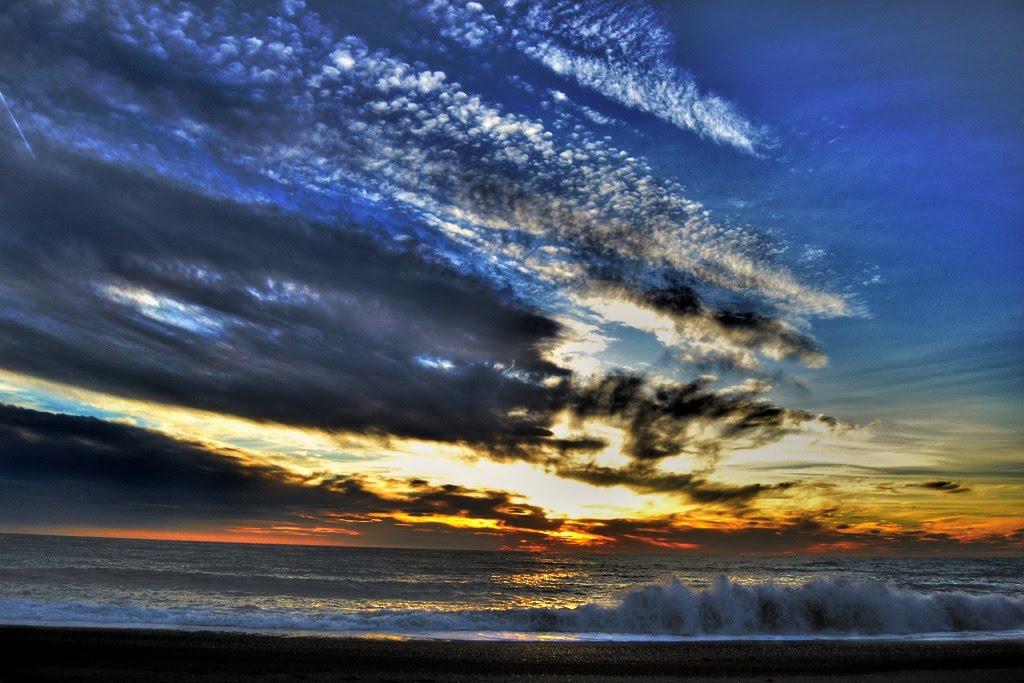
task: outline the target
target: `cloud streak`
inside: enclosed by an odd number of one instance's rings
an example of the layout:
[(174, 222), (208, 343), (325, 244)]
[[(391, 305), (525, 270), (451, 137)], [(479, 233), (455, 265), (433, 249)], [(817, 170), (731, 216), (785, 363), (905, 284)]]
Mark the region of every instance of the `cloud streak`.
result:
[(1, 90), (0, 92), (0, 101), (4, 106), (25, 147), (34, 160), (35, 159), (35, 155), (22, 129), (8, 103)]
[(706, 478), (693, 473), (678, 473), (662, 471), (646, 463), (635, 463), (624, 467), (616, 468), (586, 463), (571, 465), (564, 465), (557, 468), (558, 475), (600, 487), (623, 486), (642, 493), (658, 493), (675, 495), (695, 503), (723, 507), (734, 512), (741, 512), (758, 497), (784, 492), (799, 484), (795, 482), (784, 482), (776, 484), (763, 484), (731, 485), (710, 481)]
[(958, 482), (939, 480), (934, 480), (916, 484), (909, 485), (925, 489), (953, 494), (958, 494), (970, 492), (971, 488)]
[(642, 2), (593, 2), (583, 4), (559, 1), (532, 3), (507, 2), (493, 8), (494, 15), (480, 4), (432, 0), (410, 2), (415, 11), (440, 26), (441, 35), (474, 50), (497, 46), (515, 49), (553, 72), (624, 107), (649, 114), (680, 129), (754, 155), (772, 144), (766, 131), (747, 120), (734, 105), (714, 95), (701, 92), (693, 76), (673, 63), (670, 56), (674, 41), (657, 11)]

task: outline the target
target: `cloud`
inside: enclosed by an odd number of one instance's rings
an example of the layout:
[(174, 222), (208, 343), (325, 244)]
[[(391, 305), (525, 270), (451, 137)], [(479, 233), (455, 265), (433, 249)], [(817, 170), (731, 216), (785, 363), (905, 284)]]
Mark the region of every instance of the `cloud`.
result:
[[(676, 183), (657, 177), (647, 165), (587, 130), (557, 137), (542, 120), (508, 112), (451, 80), (444, 72), (372, 47), (361, 37), (342, 34), (337, 23), (308, 10), (287, 18), (264, 12), (237, 13), (229, 5), (206, 9), (182, 1), (163, 11), (135, 4), (81, 1), (56, 8), (12, 9), (3, 28), (3, 66), (32, 110), (32, 133), (82, 153), (198, 186), (206, 193), (270, 202), (328, 217), (347, 204), (361, 212), (401, 210), (408, 225), (440, 257), (527, 292), (557, 297), (579, 267), (619, 270), (622, 277), (642, 276), (650, 268), (681, 271), (699, 285), (762, 299), (796, 314), (838, 316), (851, 312), (846, 298), (799, 283), (750, 232), (715, 225)], [(126, 138), (160, 140), (159, 144), (126, 144)]]
[(0, 404), (0, 478), (7, 493), (0, 505), (5, 523), (159, 526), (169, 523), (257, 524), (257, 528), (290, 523), (296, 532), (312, 524), (324, 530), (359, 535), (359, 525), (409, 517), (448, 526), (483, 520), (508, 533), (557, 531), (564, 522), (548, 517), (542, 508), (524, 503), (508, 492), (448, 485), (433, 485), (423, 480), (371, 482), (361, 477), (327, 476), (318, 472), (306, 477), (239, 452), (211, 448), (203, 444), (177, 440), (147, 429), (91, 418), (41, 412)]
[(817, 513), (803, 513), (780, 519), (761, 521), (751, 518), (737, 525), (723, 521), (713, 525), (679, 515), (640, 520), (632, 519), (592, 520), (592, 532), (619, 540), (619, 549), (643, 550), (652, 546), (670, 549), (695, 550), (703, 554), (759, 554), (764, 555), (802, 553), (833, 555), (839, 554), (872, 556), (929, 555), (941, 556), (1014, 555), (1021, 550), (1020, 535), (996, 533), (965, 537), (918, 528), (890, 529), (874, 533), (849, 528), (835, 522), (828, 510)]
[(740, 512), (755, 499), (763, 495), (786, 491), (798, 485), (795, 481), (775, 484), (763, 484), (731, 485), (712, 481), (693, 473), (682, 473), (666, 472), (644, 463), (635, 463), (624, 467), (616, 468), (586, 463), (558, 466), (555, 471), (561, 476), (601, 487), (624, 486), (642, 493), (665, 493), (681, 496), (693, 502), (710, 505), (720, 505)]
[(479, 2), (450, 2), (446, 0), (416, 0), (408, 3), (414, 12), (433, 21), (440, 26), (441, 35), (460, 44), (473, 48), (480, 48), (491, 44), (505, 35), (506, 31), (496, 16), (485, 10)]
[(570, 408), (577, 418), (603, 418), (627, 432), (623, 452), (639, 461), (656, 461), (683, 453), (715, 461), (723, 449), (756, 447), (775, 441), (809, 423), (818, 423), (827, 428), (838, 428), (842, 424), (835, 418), (777, 406), (767, 401), (754, 389), (741, 388), (733, 391), (714, 391), (703, 378), (686, 384), (653, 383), (638, 375), (617, 372), (576, 390), (570, 400)]
[(40, 412), (0, 404), (0, 472), (6, 493), (2, 504), (6, 521), (82, 523), (90, 520), (79, 518), (81, 514), (108, 521), (121, 521), (136, 515), (143, 518), (180, 517), (195, 519), (213, 516), (228, 517), (238, 514), (280, 514), (291, 506), (325, 505), (330, 502), (322, 489), (303, 487), (299, 478), (283, 469), (245, 459), (241, 454), (212, 451), (201, 444), (179, 441), (136, 427), (89, 418)]
[[(827, 418), (771, 405), (755, 389), (717, 393), (702, 381), (680, 386), (651, 385), (641, 377), (615, 373), (588, 384), (547, 360), (547, 349), (561, 338), (561, 325), (474, 279), (420, 257), (414, 244), (383, 245), (361, 234), (291, 217), (268, 208), (207, 197), (160, 179), (139, 177), (111, 166), (78, 158), (51, 156), (47, 165), (0, 164), (0, 174), (23, 190), (0, 199), (7, 221), (0, 261), (8, 275), (0, 290), (6, 302), (0, 343), (6, 368), (115, 394), (329, 431), (467, 443), (495, 456), (543, 460), (537, 453), (592, 452), (603, 444), (595, 438), (555, 439), (548, 428), (556, 413), (568, 407), (578, 419), (600, 418), (627, 430), (626, 454), (645, 461), (687, 453), (707, 458), (724, 448), (753, 446), (775, 440), (809, 422), (837, 425)], [(672, 306), (682, 311), (678, 290)]]
[[(542, 358), (544, 347), (556, 339), (560, 326), (474, 279), (417, 256), (415, 245), (382, 246), (356, 232), (288, 217), (269, 208), (212, 199), (163, 180), (141, 177), (105, 164), (51, 155), (47, 165), (0, 163), (4, 183), (22, 190), (0, 198), (4, 213), (0, 255), (3, 272), (0, 356), (8, 369), (130, 397), (189, 406), (251, 418), (336, 431), (448, 441), (489, 442), (541, 433), (566, 372)], [(445, 363), (430, 365), (422, 358), (441, 358)]]
[(670, 55), (674, 40), (659, 13), (644, 2), (604, 2), (574, 3), (557, 0), (537, 3), (506, 3), (490, 13), (476, 3), (450, 2), (446, 0), (410, 1), (413, 11), (439, 25), (441, 35), (473, 50), (514, 48), (554, 72), (625, 107), (647, 113), (681, 129), (753, 154), (772, 145), (768, 133), (745, 118), (732, 103), (700, 90), (693, 76), (672, 62)]
[(744, 507), (758, 496), (787, 490), (792, 484), (731, 486), (684, 477), (679, 480), (695, 499), (708, 505), (696, 516), (683, 514), (627, 519), (559, 518), (507, 491), (431, 483), (421, 479), (398, 481), (315, 473), (303, 476), (235, 450), (216, 449), (197, 442), (182, 441), (143, 428), (86, 417), (49, 413), (0, 404), (0, 513), (6, 528), (87, 528), (99, 531), (221, 529), (253, 538), (267, 536), (315, 541), (342, 535), (347, 542), (422, 544), (434, 534), (444, 535), (433, 544), (468, 547), (561, 547), (565, 545), (640, 550), (673, 548), (726, 553), (852, 552), (857, 553), (1003, 553), (1019, 551), (1021, 532), (973, 534), (967, 539), (940, 530), (888, 528), (862, 529), (836, 523), (836, 510), (812, 511), (780, 518), (766, 517)]
[(692, 77), (683, 70), (668, 63), (662, 63), (647, 67), (637, 64), (625, 65), (577, 53), (551, 42), (523, 45), (524, 52), (536, 59), (557, 74), (572, 78), (581, 85), (598, 92), (619, 104), (651, 114), (681, 129), (694, 132), (719, 143), (728, 144), (754, 154), (764, 143), (767, 133), (748, 122), (732, 104), (717, 96), (701, 93)]
[[(673, 182), (657, 177), (648, 165), (586, 130), (558, 136), (531, 114), (516, 113), (463, 87), (443, 71), (372, 46), (365, 38), (343, 33), (344, 23), (291, 4), (282, 12), (176, 2), (163, 6), (83, 0), (50, 6), (13, 5), (0, 20), (0, 64), (13, 82), (27, 131), (40, 140), (39, 164), (13, 154), (0, 158), (0, 180), (19, 191), (1, 196), (0, 260), (6, 276), (0, 287), (0, 356), (6, 369), (135, 398), (338, 432), (467, 444), (492, 457), (574, 462), (604, 445), (592, 435), (556, 439), (549, 428), (561, 411), (609, 422), (626, 430), (628, 456), (651, 461), (686, 452), (710, 460), (723, 447), (753, 447), (825, 418), (774, 406), (747, 391), (715, 392), (705, 386), (636, 384), (630, 404), (610, 409), (602, 394), (631, 381), (617, 374), (590, 383), (551, 361), (567, 334), (551, 311), (574, 313), (565, 291), (589, 292), (614, 281), (624, 297), (667, 315), (687, 345), (817, 364), (814, 341), (787, 320), (850, 313), (846, 298), (799, 282), (753, 232), (719, 226)], [(617, 51), (628, 52), (641, 38), (627, 23), (612, 31)], [(577, 41), (597, 15), (572, 13)], [(482, 9), (465, 7), (483, 30), (493, 30)], [(684, 402), (704, 407), (680, 414)]]
[(955, 494), (970, 492), (971, 488), (956, 482), (936, 480), (934, 481), (929, 481), (918, 484), (910, 484), (910, 486), (914, 486), (926, 489)]
[[(739, 449), (757, 448), (811, 428), (833, 431), (847, 430), (852, 426), (833, 417), (779, 406), (765, 399), (763, 382), (751, 381), (730, 387), (714, 388), (715, 378), (703, 377), (688, 383), (673, 383), (619, 371), (572, 381), (567, 386), (561, 413), (573, 427), (568, 438), (543, 437), (523, 440), (514, 448), (500, 447), (484, 454), (497, 459), (521, 459), (540, 465), (555, 475), (600, 487), (622, 486), (643, 494), (657, 493), (675, 495), (696, 503), (724, 506), (740, 512), (758, 497), (783, 493), (801, 483), (792, 481), (769, 484), (730, 485), (709, 479), (723, 454)], [(614, 454), (626, 458), (627, 463), (613, 466), (598, 463), (597, 457), (608, 447), (606, 430), (601, 437), (588, 436), (588, 428), (594, 421), (621, 431), (623, 437)], [(678, 457), (689, 459), (693, 472), (663, 470), (662, 463)]]
[(699, 368), (714, 368), (752, 370), (759, 366), (759, 356), (778, 361), (798, 361), (810, 367), (822, 367), (827, 361), (814, 338), (779, 317), (753, 310), (715, 309), (707, 306), (694, 288), (669, 275), (666, 282), (640, 288), (612, 282), (593, 282), (588, 294), (576, 300), (607, 320), (641, 328), (653, 334), (667, 347), (677, 352), (684, 361)]
[(474, 519), (494, 520), (510, 528), (544, 531), (555, 531), (561, 528), (565, 521), (548, 517), (542, 507), (514, 501), (512, 494), (502, 491), (479, 491), (456, 485), (431, 486), (422, 480), (414, 480), (412, 490), (407, 493), (408, 502), (403, 505), (403, 511), (412, 516), (430, 517), (436, 515), (447, 516), (454, 515)]

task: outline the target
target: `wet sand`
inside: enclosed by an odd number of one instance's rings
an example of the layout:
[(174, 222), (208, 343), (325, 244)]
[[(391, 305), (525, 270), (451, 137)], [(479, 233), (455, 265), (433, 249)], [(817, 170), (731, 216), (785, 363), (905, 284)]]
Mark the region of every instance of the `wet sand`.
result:
[(491, 642), (423, 641), (191, 631), (0, 626), (0, 680), (151, 681), (319, 681), (392, 682), (433, 681), (519, 683), (646, 681), (878, 681), (1024, 681), (1024, 640), (907, 642), (903, 641), (835, 641), (648, 643)]

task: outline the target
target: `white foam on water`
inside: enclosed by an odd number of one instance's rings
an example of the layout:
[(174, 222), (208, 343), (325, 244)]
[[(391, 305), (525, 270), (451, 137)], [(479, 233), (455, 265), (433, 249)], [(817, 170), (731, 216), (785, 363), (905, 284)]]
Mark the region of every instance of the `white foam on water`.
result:
[(1024, 637), (1024, 597), (947, 592), (925, 593), (894, 588), (880, 582), (820, 578), (792, 587), (767, 582), (744, 586), (723, 576), (705, 589), (691, 589), (674, 579), (633, 589), (612, 605), (591, 604), (562, 609), (324, 611), (320, 610), (231, 610), (194, 606), (166, 608), (6, 599), (0, 600), (0, 623), (220, 629), (304, 633), (333, 633), (362, 636), (397, 635), (405, 637), (480, 640), (696, 640), (735, 639), (878, 638), (893, 636), (921, 638), (969, 638)]

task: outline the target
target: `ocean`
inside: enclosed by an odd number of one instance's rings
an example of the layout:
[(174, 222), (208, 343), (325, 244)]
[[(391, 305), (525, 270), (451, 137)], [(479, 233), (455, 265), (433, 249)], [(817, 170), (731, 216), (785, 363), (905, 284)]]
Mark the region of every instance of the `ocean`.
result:
[(228, 630), (391, 637), (490, 640), (658, 640), (856, 638), (1024, 638), (1024, 558), (709, 557), (692, 554), (627, 555), (418, 550), (204, 543), (0, 534), (0, 623)]

